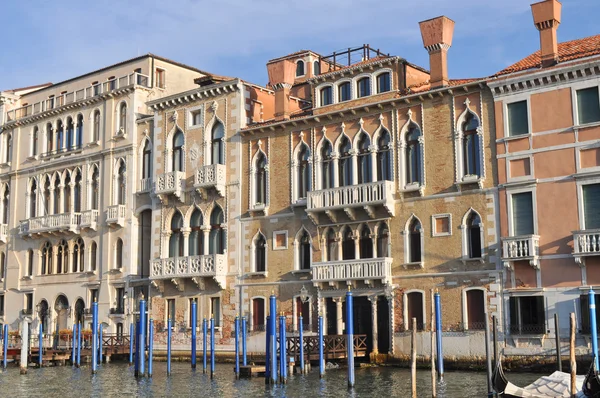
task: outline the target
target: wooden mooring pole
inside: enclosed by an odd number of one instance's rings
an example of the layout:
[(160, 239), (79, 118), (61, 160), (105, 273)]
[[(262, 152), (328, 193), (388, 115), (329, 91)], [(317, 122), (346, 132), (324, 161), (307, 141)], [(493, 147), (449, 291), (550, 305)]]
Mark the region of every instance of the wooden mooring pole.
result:
[(577, 364), (576, 366), (575, 343), (575, 330), (576, 332), (575, 314), (570, 312), (570, 372), (571, 378), (570, 382), (571, 392), (571, 397), (576, 398), (576, 372)]
[(417, 351), (416, 347), (417, 331), (417, 322), (415, 316), (412, 319), (412, 328), (411, 351), (411, 376), (412, 394), (412, 398), (417, 398), (417, 388), (416, 371), (416, 367)]
[(431, 370), (432, 394), (432, 398), (436, 398), (437, 394), (436, 392), (437, 380), (436, 376), (435, 355), (435, 312), (434, 293), (434, 289), (430, 289), (431, 303), (431, 331), (430, 336), (431, 352), (430, 356)]
[(559, 322), (558, 315), (556, 312), (554, 315), (555, 337), (556, 351), (556, 355), (558, 371), (562, 372), (562, 365), (561, 352), (560, 337)]

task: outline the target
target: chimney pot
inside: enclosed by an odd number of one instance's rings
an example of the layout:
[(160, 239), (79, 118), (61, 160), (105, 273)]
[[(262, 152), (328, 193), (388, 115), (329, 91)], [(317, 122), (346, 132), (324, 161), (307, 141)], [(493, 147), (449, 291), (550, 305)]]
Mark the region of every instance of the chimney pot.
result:
[(276, 120), (290, 120), (290, 103), (289, 105), (290, 90), (294, 82), (296, 66), (295, 63), (286, 59), (268, 63), (267, 66), (269, 78), (269, 83), (275, 92), (275, 111), (274, 115)]
[(561, 20), (561, 16), (562, 4), (556, 0), (547, 0), (531, 4), (532, 13), (535, 25), (540, 33), (540, 48), (542, 67), (554, 66), (559, 60), (558, 51), (557, 30)]
[(419, 23), (424, 46), (428, 51), (430, 58), (430, 83), (432, 88), (448, 86), (447, 52), (452, 44), (454, 25), (454, 21), (444, 16), (436, 17)]

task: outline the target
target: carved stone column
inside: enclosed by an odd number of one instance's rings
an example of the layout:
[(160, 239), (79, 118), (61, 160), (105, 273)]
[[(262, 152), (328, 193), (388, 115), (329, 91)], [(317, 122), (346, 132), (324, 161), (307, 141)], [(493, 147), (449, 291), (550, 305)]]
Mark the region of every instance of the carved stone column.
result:
[(209, 253), (209, 233), (210, 235), (211, 226), (209, 225), (205, 225), (201, 227), (201, 228), (203, 235), (203, 248), (201, 255), (205, 255)]
[(189, 256), (189, 237), (191, 232), (191, 228), (187, 227), (189, 228), (183, 228), (181, 229), (183, 240), (183, 256), (185, 257)]
[(371, 301), (372, 311), (372, 355), (378, 355), (378, 321), (377, 304), (378, 296), (370, 296), (368, 301)]
[(344, 332), (343, 317), (343, 299), (342, 297), (338, 297), (333, 299), (336, 304), (336, 334), (341, 336)]

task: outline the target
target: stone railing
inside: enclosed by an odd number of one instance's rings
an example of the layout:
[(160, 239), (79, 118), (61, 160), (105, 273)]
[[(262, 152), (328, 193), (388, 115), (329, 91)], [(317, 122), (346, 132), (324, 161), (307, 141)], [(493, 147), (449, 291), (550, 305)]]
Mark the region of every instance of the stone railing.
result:
[(381, 205), (385, 205), (393, 215), (394, 203), (394, 185), (392, 181), (379, 181), (370, 183), (339, 187), (315, 191), (308, 192), (307, 201), (307, 211), (322, 211), (340, 209), (348, 207), (357, 207)]
[(107, 208), (107, 216), (106, 220), (107, 224), (117, 224), (124, 227), (125, 213), (125, 205), (112, 205)]
[(151, 178), (144, 178), (139, 181), (139, 185), (138, 192), (148, 192), (150, 191), (152, 187), (153, 179)]
[(209, 255), (186, 256), (157, 259), (151, 260), (150, 269), (150, 279), (190, 278), (197, 277), (213, 277), (222, 286), (224, 287), (226, 271), (226, 254), (211, 254)]
[(180, 197), (182, 191), (182, 187), (184, 176), (184, 172), (178, 171), (174, 171), (163, 174), (160, 174), (155, 182), (155, 193), (158, 195), (165, 195), (172, 194), (178, 197)]
[(589, 256), (600, 255), (600, 229), (590, 229), (592, 230), (574, 231), (573, 236), (574, 247), (573, 254), (576, 258), (582, 256)]
[(226, 183), (226, 166), (221, 164), (215, 164), (211, 165), (201, 166), (195, 173), (194, 187), (198, 189), (215, 187), (220, 194), (223, 195), (223, 190)]
[(26, 220), (20, 222), (19, 230), (20, 234), (30, 234), (46, 232), (61, 232), (63, 231), (78, 232), (81, 221), (81, 213), (63, 213), (38, 217), (37, 217)]
[(507, 237), (502, 238), (503, 251), (502, 254), (502, 260), (506, 262), (508, 261), (529, 260), (531, 265), (535, 267), (538, 267), (539, 249), (539, 235), (521, 235), (523, 236)]
[(8, 232), (8, 225), (6, 224), (0, 224), (0, 241), (5, 243), (7, 242)]
[(380, 280), (385, 283), (391, 283), (392, 274), (391, 269), (393, 259), (389, 257), (382, 258), (360, 259), (353, 260), (335, 261), (316, 263), (311, 266), (313, 283), (326, 282), (339, 282), (355, 280), (361, 280), (365, 281)]
[(86, 210), (81, 213), (81, 222), (80, 227), (83, 228), (90, 228), (96, 230), (97, 226), (99, 211), (97, 210), (91, 209), (93, 210)]

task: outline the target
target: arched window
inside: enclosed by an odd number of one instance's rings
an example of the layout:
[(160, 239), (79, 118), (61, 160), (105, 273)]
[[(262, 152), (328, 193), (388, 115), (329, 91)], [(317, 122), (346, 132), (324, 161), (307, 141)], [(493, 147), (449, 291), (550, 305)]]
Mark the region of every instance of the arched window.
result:
[(421, 153), (419, 139), (421, 132), (416, 124), (411, 124), (406, 134), (406, 154), (405, 158), (406, 162), (406, 184), (415, 183), (420, 183), (421, 167)]
[(73, 247), (72, 264), (72, 272), (84, 272), (84, 243), (82, 239), (78, 238), (74, 243)]
[(414, 218), (409, 225), (408, 234), (409, 246), (408, 244), (409, 254), (409, 262), (414, 263), (418, 263), (422, 261), (421, 244), (421, 224), (418, 219)]
[(265, 155), (261, 151), (256, 158), (256, 165), (255, 188), (255, 204), (266, 204), (267, 196), (267, 180), (266, 159)]
[(68, 246), (66, 241), (62, 240), (58, 243), (57, 250), (57, 268), (56, 270), (57, 274), (66, 273), (68, 272), (68, 265), (69, 251)]
[(59, 214), (60, 212), (60, 206), (62, 198), (62, 194), (60, 184), (61, 186), (60, 178), (58, 174), (55, 174), (53, 181), (53, 196), (54, 206), (52, 210), (54, 212), (51, 214)]
[(184, 155), (183, 151), (184, 143), (184, 135), (182, 131), (178, 129), (173, 137), (173, 147), (172, 170), (175, 171), (184, 171)]
[(32, 249), (29, 249), (27, 252), (27, 263), (26, 276), (33, 276), (33, 270), (34, 254)]
[(369, 150), (370, 142), (368, 135), (363, 133), (360, 138), (358, 142), (358, 183), (361, 184), (372, 182), (372, 177), (371, 154)]
[(91, 194), (91, 208), (95, 210), (99, 210), (99, 173), (98, 169), (95, 165), (94, 168), (92, 175)]
[(46, 124), (46, 140), (47, 142), (46, 147), (47, 145), (46, 151), (48, 152), (52, 152), (54, 148), (53, 149), (54, 134), (53, 127), (51, 123)]
[(122, 205), (126, 204), (126, 166), (124, 161), (121, 161), (118, 172), (117, 185), (117, 204)]
[(221, 208), (217, 206), (213, 210), (210, 217), (211, 229), (209, 235), (209, 241), (210, 245), (209, 250), (209, 254), (224, 254), (225, 248), (225, 231), (223, 227), (224, 221), (224, 217), (223, 212)]
[(190, 224), (191, 230), (189, 237), (189, 256), (204, 255), (203, 238), (203, 233), (201, 229), (202, 225), (202, 215), (199, 209), (195, 209), (191, 216)]
[(266, 240), (263, 234), (259, 233), (255, 240), (254, 245), (254, 272), (266, 272)]
[(2, 224), (8, 224), (9, 214), (10, 209), (9, 207), (10, 203), (9, 198), (10, 200), (10, 189), (8, 184), (6, 184), (2, 199)]
[(12, 134), (8, 134), (6, 138), (6, 162), (11, 162), (12, 160), (12, 145), (13, 147), (12, 138)]
[(338, 165), (339, 173), (339, 186), (347, 186), (352, 185), (352, 156), (350, 153), (351, 149), (351, 145), (350, 141), (347, 136), (344, 135), (341, 140), (339, 147), (339, 167)]
[(46, 177), (45, 181), (43, 195), (44, 215), (49, 215), (53, 209), (50, 208), (50, 200), (51, 196), (50, 185), (50, 179)]
[(477, 130), (479, 126), (479, 122), (476, 116), (470, 112), (467, 112), (467, 116), (465, 121), (462, 125), (463, 140), (462, 144), (463, 154), (463, 171), (464, 175), (474, 175), (481, 176), (480, 164), (479, 137), (477, 133)]
[(120, 134), (126, 134), (127, 118), (127, 105), (124, 101), (120, 106), (119, 113), (119, 128)]
[(216, 122), (212, 129), (212, 138), (211, 142), (212, 154), (212, 164), (225, 164), (224, 139), (225, 133), (223, 124), (219, 122)]
[(390, 257), (389, 250), (389, 231), (388, 227), (386, 223), (381, 223), (378, 228), (377, 239), (377, 257)]
[(37, 183), (34, 177), (31, 181), (29, 196), (29, 218), (33, 218), (36, 217), (37, 211), (37, 194), (38, 196)]
[(358, 98), (369, 96), (371, 93), (371, 82), (369, 77), (363, 77), (357, 81), (357, 94)]
[(326, 234), (326, 261), (336, 261), (337, 259), (338, 254), (338, 250), (336, 238), (335, 234), (332, 228), (329, 228)]
[(41, 274), (44, 275), (53, 273), (53, 259), (52, 248), (51, 244), (47, 240), (44, 244), (42, 248), (41, 267)]
[(296, 77), (304, 76), (305, 74), (305, 65), (303, 60), (298, 60), (296, 64)]
[(333, 93), (332, 88), (331, 86), (327, 86), (320, 89), (320, 105), (323, 106), (329, 105), (333, 103)]
[(388, 72), (384, 72), (386, 73), (382, 73), (377, 76), (377, 93), (381, 93), (390, 91), (391, 90), (390, 79), (390, 73)]
[(152, 151), (151, 144), (149, 140), (145, 140), (143, 151), (142, 168), (142, 178), (145, 179), (151, 178), (152, 172)]
[(301, 270), (309, 270), (311, 266), (311, 246), (310, 237), (307, 231), (303, 229), (303, 231), (298, 242), (297, 252), (298, 258), (298, 268)]
[(317, 59), (316, 61), (313, 61), (313, 75), (316, 76), (320, 74), (321, 72), (320, 63)]
[(359, 244), (360, 254), (360, 258), (364, 259), (367, 258), (373, 258), (373, 242), (369, 228), (367, 226), (363, 226), (360, 233)]
[(77, 212), (81, 212), (81, 186), (82, 180), (81, 173), (77, 171), (75, 177), (75, 181), (73, 190), (74, 194), (73, 200), (74, 204), (74, 211)]
[(468, 248), (467, 252), (469, 258), (482, 258), (481, 231), (481, 220), (478, 214), (473, 211), (467, 220), (467, 242)]
[(334, 187), (334, 165), (332, 155), (332, 147), (330, 141), (325, 141), (321, 149), (321, 179), (322, 189), (328, 189)]
[(351, 229), (347, 227), (344, 231), (342, 237), (342, 260), (353, 260), (356, 258), (355, 253), (355, 245), (353, 233)]
[(63, 202), (63, 208), (65, 213), (67, 213), (71, 211), (70, 204), (71, 206), (71, 178), (67, 171), (67, 173), (65, 179), (64, 189)]
[(304, 143), (302, 143), (296, 159), (297, 163), (297, 199), (303, 199), (307, 197), (307, 193), (311, 188), (310, 172), (309, 161), (310, 154), (308, 146)]
[(64, 144), (64, 139), (63, 124), (61, 120), (58, 120), (57, 122), (56, 137), (57, 135), (56, 142), (56, 150), (59, 151), (63, 148)]
[(100, 131), (100, 112), (99, 110), (95, 110), (93, 114), (93, 119), (92, 138), (92, 142), (96, 142), (99, 141)]
[(338, 102), (341, 102), (351, 100), (351, 86), (350, 82), (344, 82), (339, 85), (338, 90)]
[(76, 130), (75, 143), (74, 143), (76, 148), (81, 148), (83, 141), (83, 128), (84, 126), (83, 115), (79, 114), (77, 117), (77, 123)]
[(119, 237), (116, 242), (116, 248), (115, 252), (116, 256), (116, 268), (118, 269), (122, 269), (123, 267), (123, 242)]
[(38, 148), (39, 130), (37, 126), (35, 126), (33, 132), (32, 143), (31, 154), (32, 156), (36, 156), (38, 153)]
[(183, 227), (183, 218), (180, 212), (176, 211), (171, 220), (171, 235), (169, 239), (169, 257), (180, 257), (184, 256), (184, 241), (182, 229)]
[(71, 150), (74, 145), (74, 127), (72, 118), (68, 117), (66, 123), (66, 148), (67, 150)]
[(95, 241), (92, 241), (90, 249), (90, 265), (89, 270), (93, 272), (95, 272), (97, 268), (97, 245)]
[(390, 135), (388, 131), (384, 129), (381, 132), (377, 141), (377, 177), (378, 181), (392, 181), (392, 155), (390, 141)]

